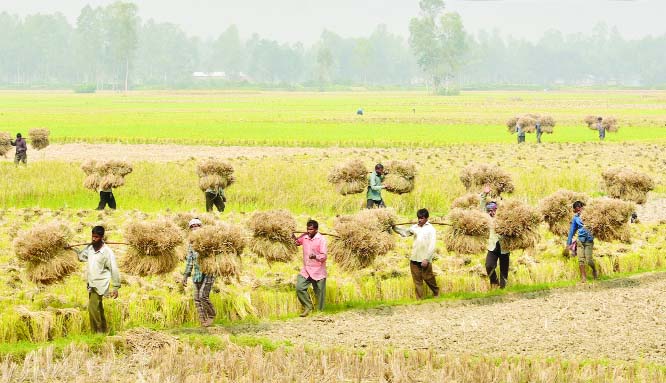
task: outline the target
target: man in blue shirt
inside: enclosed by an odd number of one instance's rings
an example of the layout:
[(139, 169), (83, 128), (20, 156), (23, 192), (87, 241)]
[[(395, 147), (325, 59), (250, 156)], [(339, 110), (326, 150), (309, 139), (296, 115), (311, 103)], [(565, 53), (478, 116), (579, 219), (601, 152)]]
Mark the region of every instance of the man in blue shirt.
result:
[(602, 121), (602, 117), (598, 117), (597, 122), (596, 128), (597, 128), (599, 135), (599, 137), (600, 141), (604, 141), (605, 137), (605, 129), (603, 126)]
[[(594, 237), (585, 227), (580, 216), (585, 204), (580, 201), (574, 201), (573, 208), (575, 214), (572, 220), (567, 241), (567, 246), (571, 251), (575, 250), (577, 252), (579, 261), (579, 267), (581, 275), (581, 282), (585, 283), (587, 279), (586, 268), (586, 264), (590, 266), (592, 270), (594, 279), (598, 279), (597, 271), (593, 256)], [(575, 244), (573, 247), (573, 238), (577, 230), (578, 234), (578, 239)]]

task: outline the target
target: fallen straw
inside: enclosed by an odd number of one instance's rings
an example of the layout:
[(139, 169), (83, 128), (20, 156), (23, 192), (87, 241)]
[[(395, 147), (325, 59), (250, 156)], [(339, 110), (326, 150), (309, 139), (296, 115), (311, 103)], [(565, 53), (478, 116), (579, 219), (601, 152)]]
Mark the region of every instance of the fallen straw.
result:
[[(321, 232), (319, 232), (320, 234), (329, 236), (337, 238), (340, 238), (340, 236), (333, 234)], [(295, 234), (307, 234), (307, 232), (297, 231), (292, 232)]]

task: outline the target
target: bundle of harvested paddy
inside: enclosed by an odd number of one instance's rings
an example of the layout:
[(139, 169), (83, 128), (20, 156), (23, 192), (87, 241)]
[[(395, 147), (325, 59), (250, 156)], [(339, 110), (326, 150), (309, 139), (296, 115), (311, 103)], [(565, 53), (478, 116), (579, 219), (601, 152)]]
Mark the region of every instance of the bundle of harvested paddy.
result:
[(330, 172), (327, 178), (329, 183), (331, 183), (341, 195), (356, 194), (364, 192), (368, 186), (368, 170), (360, 159), (354, 159), (336, 167)]
[(249, 246), (250, 250), (254, 253), (270, 262), (288, 262), (292, 260), (297, 248), (292, 237), (293, 233), (296, 229), (296, 221), (292, 215), (287, 210), (273, 210), (275, 211), (257, 212), (253, 214), (248, 222), (248, 226), (253, 233), (253, 237), (250, 241)]
[(392, 228), (397, 222), (397, 214), (393, 208), (383, 208), (381, 209), (367, 209), (363, 210), (356, 214), (362, 221), (374, 219), (382, 230), (388, 233), (392, 233)]
[(545, 115), (547, 116), (540, 116), (539, 120), (541, 124), (541, 129), (543, 133), (551, 134), (554, 132), (554, 128), (556, 124), (556, 123), (553, 117), (551, 116)]
[(453, 208), (446, 219), (452, 225), (447, 228), (444, 237), (444, 242), (448, 251), (458, 254), (477, 254), (486, 251), (490, 227), (490, 219), (488, 215), (482, 211), (477, 209), (473, 210), (471, 209)]
[(46, 148), (49, 144), (49, 139), (50, 131), (45, 128), (34, 128), (29, 130), (28, 134), (29, 136), (31, 145), (33, 149), (40, 150)]
[(643, 205), (646, 201), (648, 192), (654, 189), (655, 184), (651, 177), (643, 173), (638, 172), (628, 168), (611, 168), (602, 172), (602, 176), (606, 191), (610, 197), (632, 202)]
[(584, 122), (586, 123), (588, 127), (592, 129), (596, 129), (596, 127), (595, 125), (598, 120), (599, 117), (597, 116), (589, 115), (584, 118)]
[(211, 189), (215, 190), (220, 188), (225, 189), (235, 182), (235, 178), (233, 174), (234, 170), (232, 165), (223, 161), (215, 159), (207, 159), (198, 163), (196, 170), (198, 176), (200, 177), (199, 184), (200, 189), (204, 191)]
[(534, 116), (532, 115), (523, 115), (518, 118), (518, 123), (521, 127), (525, 133), (534, 133), (536, 130), (536, 120)]
[(13, 243), (16, 255), (19, 260), (25, 263), (29, 278), (35, 283), (50, 284), (63, 280), (78, 268), (78, 262), (74, 253), (65, 249), (73, 235), (67, 224), (60, 222), (54, 222), (36, 226), (29, 230), (19, 232)]
[(530, 206), (514, 199), (502, 202), (495, 216), (495, 231), (500, 237), (500, 245), (501, 249), (511, 251), (519, 249), (526, 249), (533, 248), (538, 243), (539, 239), (538, 227), (542, 219), (538, 211)]
[(392, 193), (399, 194), (403, 194), (411, 192), (414, 188), (416, 171), (415, 163), (408, 161), (400, 161), (394, 160), (388, 162), (385, 167), (388, 174), (385, 176), (384, 183), (385, 190)]
[(120, 267), (129, 274), (142, 276), (151, 275), (160, 275), (172, 272), (180, 261), (176, 250), (183, 242), (183, 237), (181, 232), (173, 222), (165, 219), (159, 219), (154, 221), (138, 221), (130, 223), (126, 228), (124, 233), (125, 239), (129, 243), (128, 251), (122, 259)]
[(96, 167), (98, 173), (105, 175), (114, 175), (124, 177), (129, 174), (132, 173), (133, 169), (132, 165), (125, 161), (115, 160), (110, 160), (100, 163), (98, 163)]
[(81, 166), (81, 168), (87, 176), (84, 180), (83, 184), (85, 188), (96, 191), (100, 189), (106, 190), (108, 189), (122, 187), (125, 183), (124, 177), (133, 171), (132, 165), (125, 161), (113, 160), (102, 162), (97, 162), (93, 160), (85, 161)]
[(481, 190), (486, 185), (490, 186), (492, 195), (497, 196), (501, 195), (503, 193), (511, 193), (515, 189), (510, 175), (499, 167), (483, 164), (472, 164), (465, 167), (462, 171), (460, 177), (461, 181), (468, 191), (475, 190)]
[(205, 226), (197, 230), (190, 233), (189, 239), (192, 247), (199, 255), (199, 264), (201, 269), (204, 274), (227, 277), (236, 276), (240, 275), (240, 257), (246, 245), (246, 241), (241, 228), (235, 225), (222, 223), (212, 226)]
[(11, 149), (12, 145), (11, 144), (11, 137), (10, 133), (6, 132), (0, 132), (0, 156), (5, 156), (7, 152)]
[(506, 125), (509, 130), (511, 133), (515, 133), (515, 128), (518, 121), (518, 117), (512, 117), (507, 120)]
[(617, 132), (619, 129), (619, 125), (618, 127), (617, 120), (613, 117), (607, 117), (602, 120), (602, 125), (605, 130), (609, 132)]
[(204, 226), (215, 225), (217, 221), (217, 219), (214, 214), (210, 213), (179, 212), (171, 217), (172, 221), (181, 229), (189, 233), (189, 223), (192, 219), (196, 218), (200, 220)]
[(539, 210), (544, 220), (548, 225), (550, 231), (554, 234), (560, 236), (566, 236), (568, 233), (573, 212), (573, 204), (576, 200), (587, 204), (588, 198), (586, 194), (562, 189), (543, 199), (539, 205)]
[(357, 214), (357, 215), (345, 217), (336, 221), (334, 227), (338, 237), (334, 239), (329, 247), (329, 254), (338, 265), (343, 269), (349, 271), (356, 270), (367, 267), (372, 264), (376, 257), (384, 255), (389, 251), (394, 248), (395, 244), (393, 236), (386, 232), (376, 217), (368, 214)]
[(481, 198), (478, 194), (474, 193), (469, 193), (457, 198), (453, 201), (451, 205), (451, 209), (479, 209), (481, 202)]
[(624, 242), (630, 242), (630, 231), (628, 225), (631, 215), (635, 210), (635, 206), (631, 203), (617, 199), (607, 198), (598, 198), (592, 200), (584, 209), (581, 217), (586, 229), (590, 231), (595, 238), (604, 241), (611, 241), (618, 240)]

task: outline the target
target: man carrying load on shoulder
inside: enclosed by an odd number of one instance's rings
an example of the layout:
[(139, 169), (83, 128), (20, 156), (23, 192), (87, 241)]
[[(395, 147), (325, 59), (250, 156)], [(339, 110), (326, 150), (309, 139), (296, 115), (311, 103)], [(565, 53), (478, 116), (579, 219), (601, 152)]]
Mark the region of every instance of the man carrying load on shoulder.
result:
[[(579, 268), (581, 276), (581, 282), (585, 283), (587, 279), (586, 268), (586, 264), (590, 266), (592, 270), (594, 279), (598, 279), (598, 275), (595, 263), (593, 257), (594, 237), (585, 227), (581, 217), (581, 213), (585, 205), (582, 201), (575, 201), (573, 205), (574, 214), (569, 231), (567, 242), (567, 246), (570, 251), (577, 253), (579, 262)], [(573, 243), (573, 238), (577, 230), (578, 234), (578, 240)]]

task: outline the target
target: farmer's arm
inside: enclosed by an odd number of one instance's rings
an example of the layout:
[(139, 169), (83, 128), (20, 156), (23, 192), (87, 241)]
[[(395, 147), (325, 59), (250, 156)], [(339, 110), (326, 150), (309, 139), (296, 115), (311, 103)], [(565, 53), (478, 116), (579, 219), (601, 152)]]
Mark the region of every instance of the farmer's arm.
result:
[(433, 227), (432, 230), (427, 233), (428, 237), (427, 236), (428, 244), (428, 251), (426, 260), (431, 264), (435, 253), (436, 245), (436, 232)]
[(410, 228), (407, 229), (396, 226), (392, 226), (392, 229), (398, 234), (403, 237), (407, 237), (413, 235), (413, 233)]
[(77, 252), (78, 260), (81, 262), (87, 262), (88, 260), (88, 251), (91, 247), (91, 245), (87, 245), (85, 248), (80, 251)]
[(121, 285), (120, 275), (114, 253), (111, 251), (109, 251), (108, 259), (109, 267), (111, 274), (111, 293), (114, 298), (117, 297), (117, 292)]
[(319, 246), (318, 251), (315, 255), (316, 260), (322, 262), (326, 260), (327, 258), (327, 243), (326, 238), (322, 237)]
[(186, 284), (188, 279), (192, 273), (194, 262), (194, 256), (192, 248), (188, 248), (187, 253), (185, 270), (183, 274), (183, 279), (181, 283)]
[(377, 174), (372, 174), (370, 178), (370, 184), (369, 186), (371, 190), (375, 191), (379, 191), (385, 187), (381, 184), (381, 178), (376, 175)]
[(577, 218), (579, 217), (574, 216), (574, 218), (572, 219), (570, 228), (567, 241), (567, 246), (571, 245), (574, 235), (578, 227)]

